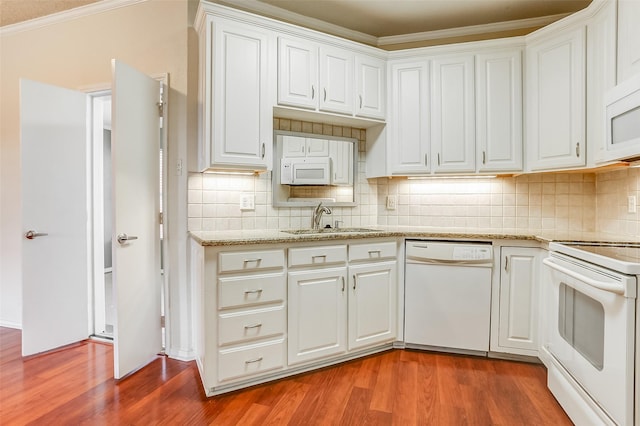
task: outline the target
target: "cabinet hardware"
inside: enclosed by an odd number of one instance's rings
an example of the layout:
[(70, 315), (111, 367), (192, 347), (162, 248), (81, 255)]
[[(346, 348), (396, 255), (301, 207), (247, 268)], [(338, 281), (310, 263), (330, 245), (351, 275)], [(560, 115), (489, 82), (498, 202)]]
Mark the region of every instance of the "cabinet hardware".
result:
[(357, 277), (354, 273), (353, 278), (353, 290), (356, 290), (357, 278), (355, 277)]
[(259, 362), (263, 360), (263, 357), (259, 357), (257, 358), (245, 361), (245, 365), (246, 364), (256, 363)]
[(576, 149), (575, 147), (576, 155), (578, 158), (580, 155), (580, 143), (578, 143), (580, 142), (576, 143)]
[(378, 256), (379, 258), (381, 254), (381, 250), (369, 250), (368, 253), (370, 256), (374, 254), (378, 254)]
[(249, 290), (245, 290), (244, 293), (245, 294), (263, 293), (263, 289), (253, 289)]
[(264, 159), (265, 157), (266, 152), (266, 148), (265, 143), (262, 143), (261, 150), (261, 158)]
[(312, 99), (316, 98), (315, 97), (315, 90), (313, 84), (312, 86)]
[(505, 272), (509, 273), (508, 272), (508, 260), (509, 260), (508, 256), (505, 256), (505, 264), (504, 268)]
[(486, 153), (484, 150), (482, 153), (482, 164), (486, 164)]
[(341, 277), (342, 283), (342, 291), (344, 294), (345, 288), (345, 280), (344, 276)]
[(326, 102), (327, 97), (327, 93), (326, 88), (322, 89), (324, 90), (324, 99), (322, 99)]
[(425, 166), (428, 166), (428, 154), (425, 154), (424, 156), (424, 160)]
[[(123, 233), (118, 235), (117, 238), (118, 243), (122, 245), (129, 241), (133, 240), (137, 240), (139, 238), (136, 236), (127, 236), (129, 235)], [(32, 236), (38, 236), (37, 233)], [(26, 236), (29, 240), (29, 236), (27, 235)]]
[(25, 238), (31, 240), (37, 237), (43, 236), (47, 236), (48, 235), (47, 233), (43, 233), (32, 230), (30, 230), (25, 233)]
[(258, 328), (262, 326), (262, 323), (255, 323), (257, 324), (247, 325), (243, 327), (246, 329)]
[(325, 260), (326, 262), (326, 259), (327, 255), (325, 254), (321, 255), (316, 255), (312, 256), (312, 261), (315, 261), (316, 258), (322, 258), (324, 262)]
[(437, 156), (437, 163), (439, 167), (440, 165), (440, 153), (438, 153)]
[(262, 259), (260, 258), (252, 258), (250, 259), (244, 259), (243, 262), (246, 263), (254, 262), (258, 263), (261, 262)]
[(359, 99), (360, 109), (362, 109), (363, 102), (362, 95), (359, 95)]

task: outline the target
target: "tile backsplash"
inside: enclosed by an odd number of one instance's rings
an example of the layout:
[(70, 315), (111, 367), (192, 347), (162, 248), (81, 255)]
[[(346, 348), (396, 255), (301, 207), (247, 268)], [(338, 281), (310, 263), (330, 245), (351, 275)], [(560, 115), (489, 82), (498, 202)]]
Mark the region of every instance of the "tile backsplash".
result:
[[(640, 167), (594, 173), (544, 173), (523, 175), (515, 177), (411, 180), (400, 178), (366, 179), (364, 172), (366, 159), (364, 130), (346, 127), (275, 118), (274, 129), (296, 131), (331, 136), (353, 137), (359, 140), (359, 161), (356, 182), (356, 207), (334, 207), (332, 215), (323, 217), (324, 225), (341, 219), (344, 226), (403, 225), (466, 228), (478, 228), (496, 231), (524, 230), (537, 231), (601, 231), (640, 239), (640, 214), (627, 212), (627, 197), (633, 195), (640, 203)], [(189, 230), (291, 229), (310, 226), (311, 208), (274, 208), (272, 204), (271, 173), (248, 176), (193, 173), (189, 174), (188, 208)], [(240, 210), (240, 197), (243, 193), (255, 195), (255, 210), (245, 211)], [(386, 205), (387, 195), (397, 196), (396, 210), (387, 210)]]

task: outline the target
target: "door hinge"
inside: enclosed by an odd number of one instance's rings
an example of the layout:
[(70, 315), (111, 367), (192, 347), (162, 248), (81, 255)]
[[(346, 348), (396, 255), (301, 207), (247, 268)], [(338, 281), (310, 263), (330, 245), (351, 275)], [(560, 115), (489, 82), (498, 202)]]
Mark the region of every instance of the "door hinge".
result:
[(163, 214), (161, 211), (158, 216), (159, 220), (159, 224), (164, 224), (163, 221)]
[(165, 328), (165, 317), (164, 315), (160, 317), (160, 322), (161, 328)]

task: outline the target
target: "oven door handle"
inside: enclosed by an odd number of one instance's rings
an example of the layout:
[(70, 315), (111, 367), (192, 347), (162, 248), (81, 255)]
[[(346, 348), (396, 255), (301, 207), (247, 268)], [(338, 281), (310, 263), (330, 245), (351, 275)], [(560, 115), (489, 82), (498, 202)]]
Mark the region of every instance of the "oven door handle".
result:
[(597, 281), (559, 265), (552, 261), (547, 258), (543, 259), (543, 263), (553, 269), (554, 269), (571, 277), (579, 280), (595, 288), (606, 291), (611, 292), (622, 295), (625, 293), (623, 284), (612, 284), (607, 282)]

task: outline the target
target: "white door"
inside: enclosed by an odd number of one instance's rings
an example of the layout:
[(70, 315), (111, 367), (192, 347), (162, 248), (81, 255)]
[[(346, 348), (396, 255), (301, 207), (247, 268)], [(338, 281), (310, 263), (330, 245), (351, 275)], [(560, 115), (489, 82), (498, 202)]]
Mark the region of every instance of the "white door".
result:
[(357, 116), (385, 119), (386, 89), (386, 65), (385, 61), (375, 58), (361, 55), (356, 55), (355, 60), (355, 84), (357, 96), (355, 109)]
[(324, 111), (353, 114), (353, 66), (354, 61), (352, 52), (341, 49), (322, 47), (320, 49), (320, 66), (319, 79), (322, 92), (320, 98), (320, 109)]
[(116, 314), (114, 329), (114, 378), (119, 379), (143, 366), (155, 358), (162, 349), (160, 299), (161, 278), (160, 273), (159, 197), (160, 193), (159, 150), (160, 133), (158, 107), (161, 83), (115, 60), (112, 64), (113, 79), (112, 106), (113, 220), (113, 271)]
[(315, 45), (301, 41), (296, 41), (283, 38), (279, 38), (278, 43), (278, 104), (283, 105), (289, 105), (303, 108), (316, 109), (318, 104), (317, 95), (318, 87), (318, 49)]
[(21, 79), (20, 106), (22, 174), (22, 215), (23, 233), (47, 234), (23, 239), (22, 250), (23, 300), (23, 324), (22, 355), (26, 356), (49, 350), (85, 339), (89, 335), (88, 320), (88, 263), (87, 168), (87, 107), (86, 94), (31, 81)]

